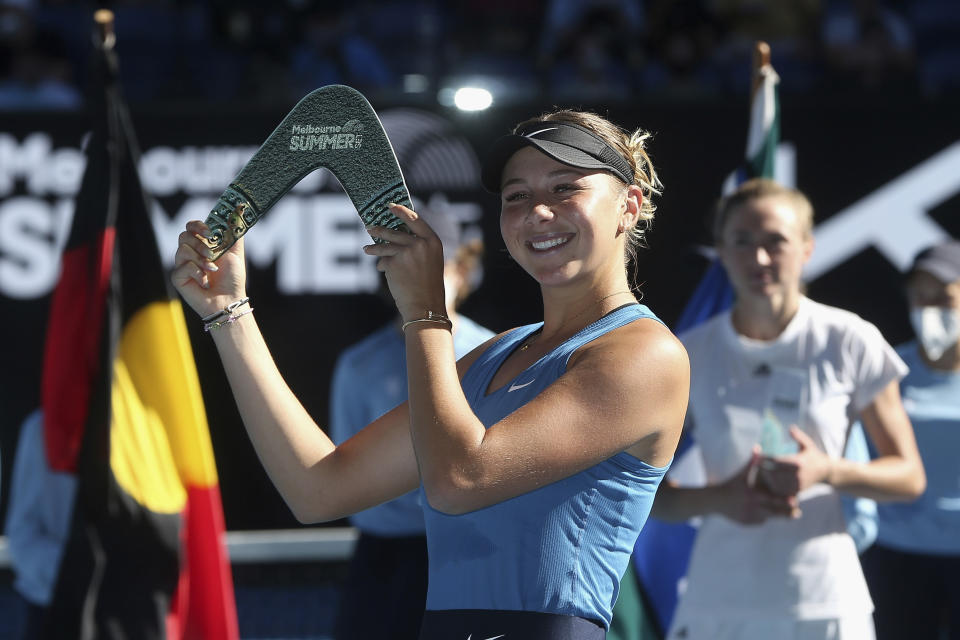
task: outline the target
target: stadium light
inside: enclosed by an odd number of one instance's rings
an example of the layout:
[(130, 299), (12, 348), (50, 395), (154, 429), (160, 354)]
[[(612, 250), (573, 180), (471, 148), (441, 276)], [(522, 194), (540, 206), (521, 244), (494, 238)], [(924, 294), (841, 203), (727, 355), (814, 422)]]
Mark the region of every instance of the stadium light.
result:
[(479, 111), (487, 109), (491, 106), (493, 99), (492, 94), (486, 89), (475, 87), (461, 87), (455, 91), (453, 98), (453, 102), (458, 109), (465, 111)]

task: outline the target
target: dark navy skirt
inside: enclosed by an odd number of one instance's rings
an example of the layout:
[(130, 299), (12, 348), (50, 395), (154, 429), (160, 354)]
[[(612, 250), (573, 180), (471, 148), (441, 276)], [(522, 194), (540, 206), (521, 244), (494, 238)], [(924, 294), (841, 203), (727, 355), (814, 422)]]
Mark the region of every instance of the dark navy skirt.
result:
[(491, 610), (429, 610), (424, 613), (419, 640), (604, 640), (606, 636), (605, 628), (600, 622), (572, 616), (538, 612)]

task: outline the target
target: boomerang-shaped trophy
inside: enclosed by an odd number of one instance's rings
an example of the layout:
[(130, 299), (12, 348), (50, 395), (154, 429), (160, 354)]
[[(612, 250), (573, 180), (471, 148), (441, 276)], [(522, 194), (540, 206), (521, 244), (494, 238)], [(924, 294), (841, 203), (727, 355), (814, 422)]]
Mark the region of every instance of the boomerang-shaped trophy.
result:
[(329, 169), (343, 186), (366, 227), (381, 226), (408, 231), (407, 226), (389, 211), (387, 204), (391, 202), (411, 207), (411, 200), (393, 149), (373, 108), (361, 93), (344, 85), (330, 85), (312, 91), (293, 108), (224, 191), (206, 220), (211, 233), (204, 240), (216, 260), (253, 226), (279, 199), (305, 176), (320, 167)]

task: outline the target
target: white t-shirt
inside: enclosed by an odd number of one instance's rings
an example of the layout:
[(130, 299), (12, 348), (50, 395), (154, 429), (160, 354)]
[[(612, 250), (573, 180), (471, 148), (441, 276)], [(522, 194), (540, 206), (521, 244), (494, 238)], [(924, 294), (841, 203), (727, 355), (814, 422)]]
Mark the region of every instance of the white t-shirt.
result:
[[(850, 425), (883, 387), (905, 375), (908, 369), (873, 325), (852, 313), (802, 298), (796, 315), (778, 338), (770, 342), (747, 339), (734, 331), (729, 310), (681, 336), (691, 359), (690, 430), (700, 450), (706, 482), (714, 485), (734, 475), (748, 463), (754, 443), (762, 443), (766, 454), (787, 453), (793, 441), (784, 428), (797, 423), (830, 457), (842, 457)], [(870, 612), (873, 608), (854, 544), (847, 532), (839, 494), (830, 485), (818, 484), (800, 494), (801, 519), (772, 519), (758, 526), (739, 525), (721, 516), (705, 516), (698, 532), (676, 618), (701, 615), (731, 618), (747, 616), (804, 619), (832, 618)]]

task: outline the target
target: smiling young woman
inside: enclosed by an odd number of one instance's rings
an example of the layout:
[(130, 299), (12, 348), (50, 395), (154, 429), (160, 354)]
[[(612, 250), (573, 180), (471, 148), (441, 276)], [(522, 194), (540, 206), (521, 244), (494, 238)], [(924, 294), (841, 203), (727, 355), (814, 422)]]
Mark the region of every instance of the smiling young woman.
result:
[[(510, 255), (541, 285), (544, 321), (506, 331), (457, 361), (444, 309), (442, 242), (412, 209), (392, 207), (412, 233), (372, 227), (369, 234), (382, 241), (363, 248), (377, 258), (403, 320), (410, 400), (336, 447), (298, 403), (275, 367), (251, 313), (212, 332), (248, 432), (274, 483), (298, 518), (307, 523), (338, 518), (421, 487), (429, 557), (429, 586), (421, 639), (498, 637), (603, 639), (620, 581), (659, 484), (672, 459), (683, 422), (689, 388), (689, 367), (683, 346), (633, 294), (626, 269), (652, 219), (659, 185), (644, 148), (647, 134), (626, 132), (595, 114), (560, 111), (524, 123), (494, 144), (483, 170), (484, 187), (502, 194), (501, 230)], [(202, 223), (192, 221), (181, 236), (173, 279), (186, 301), (203, 316), (246, 296), (242, 242), (237, 243), (213, 271), (199, 236), (207, 231)]]

